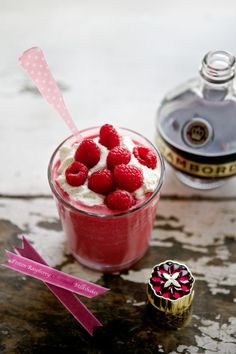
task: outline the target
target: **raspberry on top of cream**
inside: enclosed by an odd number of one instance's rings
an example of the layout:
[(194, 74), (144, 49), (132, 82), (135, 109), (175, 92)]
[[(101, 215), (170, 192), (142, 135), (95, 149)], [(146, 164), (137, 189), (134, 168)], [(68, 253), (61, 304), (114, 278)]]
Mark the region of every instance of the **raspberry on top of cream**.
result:
[(60, 164), (57, 170), (57, 176), (56, 180), (64, 192), (74, 201), (78, 201), (88, 206), (102, 205), (106, 204), (109, 209), (121, 211), (128, 210), (149, 193), (153, 193), (159, 182), (161, 171), (161, 166), (154, 151), (146, 147), (137, 145), (129, 136), (122, 136), (112, 125), (106, 124), (101, 127), (99, 136), (92, 139), (84, 139), (81, 143), (70, 146), (62, 146), (59, 151)]

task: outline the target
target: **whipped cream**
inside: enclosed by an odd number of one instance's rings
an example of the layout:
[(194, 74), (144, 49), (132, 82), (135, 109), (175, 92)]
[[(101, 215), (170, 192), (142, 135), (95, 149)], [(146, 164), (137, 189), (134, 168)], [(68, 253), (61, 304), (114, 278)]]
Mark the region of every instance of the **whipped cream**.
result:
[[(72, 200), (76, 201), (78, 200), (85, 204), (89, 206), (102, 205), (104, 202), (104, 196), (94, 192), (88, 188), (87, 180), (83, 185), (77, 187), (69, 185), (66, 180), (65, 174), (65, 170), (71, 165), (74, 160), (74, 156), (79, 144), (75, 144), (72, 146), (63, 146), (59, 149), (59, 153), (60, 165), (57, 171), (58, 176), (57, 177), (57, 181), (64, 192), (66, 192)], [(107, 148), (98, 143), (98, 145), (101, 150), (101, 156), (100, 160), (97, 165), (90, 169), (91, 174), (91, 171), (95, 172), (97, 166), (97, 170), (104, 168), (104, 159), (106, 159), (107, 152), (104, 151), (108, 149)]]
[[(57, 171), (57, 181), (62, 189), (64, 191), (68, 194), (71, 199), (75, 201), (79, 201), (89, 206), (93, 206), (100, 205), (104, 204), (105, 197), (102, 195), (94, 192), (88, 188), (87, 180), (83, 185), (76, 187), (72, 186), (67, 183), (65, 175), (65, 171), (71, 164), (74, 160), (74, 156), (76, 151), (78, 147), (78, 144), (74, 144), (73, 146), (68, 146), (64, 145), (59, 149), (59, 153), (60, 165)], [(138, 160), (132, 153), (133, 149), (136, 145), (129, 136), (122, 136), (120, 146), (126, 148), (131, 154), (131, 159), (128, 165), (134, 165), (142, 170), (143, 176), (143, 185), (133, 193), (137, 199), (142, 198), (148, 193), (153, 192), (157, 186), (160, 178), (161, 173), (161, 169), (159, 160), (155, 169), (148, 168), (148, 167), (141, 164)], [(101, 169), (106, 168), (106, 161), (109, 150), (98, 142), (98, 138), (95, 138), (94, 140), (100, 149), (101, 153), (99, 162), (95, 166), (89, 170), (89, 175)]]

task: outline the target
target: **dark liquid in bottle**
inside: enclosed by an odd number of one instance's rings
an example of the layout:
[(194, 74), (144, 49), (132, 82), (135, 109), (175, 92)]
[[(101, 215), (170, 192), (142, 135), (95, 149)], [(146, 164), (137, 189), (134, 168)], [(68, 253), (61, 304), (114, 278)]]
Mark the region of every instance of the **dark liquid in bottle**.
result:
[[(184, 152), (184, 155), (193, 158), (192, 155), (196, 155), (194, 159), (198, 156), (202, 162), (212, 162), (216, 156), (218, 157), (217, 161), (225, 162), (231, 160), (236, 159), (236, 102), (229, 100), (219, 100), (220, 96), (224, 99), (222, 92), (211, 91), (204, 92), (204, 97), (199, 97), (193, 92), (189, 90), (178, 96), (168, 104), (167, 100), (160, 111), (160, 116), (159, 131), (163, 139), (169, 144), (175, 148)], [(213, 129), (212, 135), (208, 143), (201, 147), (191, 147), (184, 141), (183, 132), (183, 127), (194, 118), (201, 118), (207, 121)], [(172, 106), (172, 112), (168, 114), (168, 113), (168, 112)], [(176, 106), (175, 110), (173, 110), (173, 106)]]

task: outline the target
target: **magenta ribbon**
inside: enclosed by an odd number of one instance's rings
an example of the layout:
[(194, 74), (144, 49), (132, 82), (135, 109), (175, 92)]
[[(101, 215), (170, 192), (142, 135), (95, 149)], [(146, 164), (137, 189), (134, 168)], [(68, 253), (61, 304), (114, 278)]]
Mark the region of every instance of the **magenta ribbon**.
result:
[(93, 335), (94, 328), (102, 325), (80, 300), (73, 293), (79, 294), (89, 298), (92, 298), (105, 293), (110, 289), (108, 289), (90, 282), (84, 280), (74, 276), (69, 275), (48, 266), (44, 260), (37, 252), (24, 236), (22, 237), (23, 248), (15, 248), (19, 255), (6, 251), (8, 258), (8, 262), (1, 265), (43, 281), (45, 284), (57, 298), (86, 330), (87, 330), (90, 335)]

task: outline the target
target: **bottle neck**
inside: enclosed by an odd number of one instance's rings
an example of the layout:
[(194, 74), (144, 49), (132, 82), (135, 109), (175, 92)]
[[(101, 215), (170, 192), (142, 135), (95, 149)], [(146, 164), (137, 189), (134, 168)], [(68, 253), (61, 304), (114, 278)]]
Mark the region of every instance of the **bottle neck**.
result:
[(200, 69), (201, 81), (200, 83), (204, 99), (216, 101), (222, 100), (227, 96), (229, 92), (232, 92), (233, 86), (233, 81), (235, 74), (235, 57), (228, 52), (220, 51), (216, 51), (207, 53), (205, 57), (203, 58), (202, 65)]
[(227, 95), (232, 93), (233, 91), (233, 79), (223, 84), (219, 84), (219, 83), (216, 84), (210, 83), (206, 80), (204, 78), (200, 78), (200, 85), (202, 94), (205, 99), (212, 101), (220, 101), (224, 100)]

